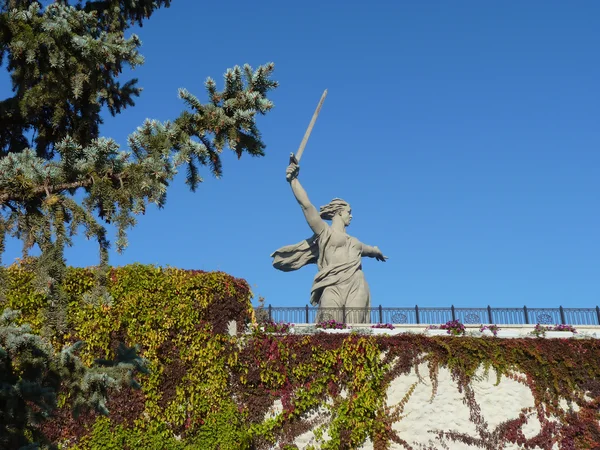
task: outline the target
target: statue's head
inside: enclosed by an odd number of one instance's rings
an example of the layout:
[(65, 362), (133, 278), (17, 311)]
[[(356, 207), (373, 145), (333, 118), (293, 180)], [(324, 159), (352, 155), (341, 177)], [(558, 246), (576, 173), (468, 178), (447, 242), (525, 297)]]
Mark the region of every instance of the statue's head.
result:
[(332, 220), (339, 215), (345, 226), (349, 225), (352, 218), (351, 209), (350, 205), (345, 201), (339, 198), (335, 198), (326, 205), (320, 207), (320, 217), (325, 220)]

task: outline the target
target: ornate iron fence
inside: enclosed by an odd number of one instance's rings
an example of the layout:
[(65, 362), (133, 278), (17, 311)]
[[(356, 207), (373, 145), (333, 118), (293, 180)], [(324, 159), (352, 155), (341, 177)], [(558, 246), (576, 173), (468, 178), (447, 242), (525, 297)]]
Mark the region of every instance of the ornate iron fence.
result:
[(384, 307), (380, 306), (371, 308), (321, 308), (305, 306), (301, 307), (275, 307), (269, 305), (264, 308), (255, 308), (256, 312), (275, 322), (300, 323), (313, 323), (331, 319), (346, 323), (357, 323), (361, 322), (374, 323), (413, 324), (440, 324), (452, 320), (457, 320), (465, 324), (552, 324), (593, 325), (600, 325), (600, 307), (586, 308), (529, 308), (525, 306), (521, 308), (493, 308), (489, 306), (482, 308), (431, 307)]

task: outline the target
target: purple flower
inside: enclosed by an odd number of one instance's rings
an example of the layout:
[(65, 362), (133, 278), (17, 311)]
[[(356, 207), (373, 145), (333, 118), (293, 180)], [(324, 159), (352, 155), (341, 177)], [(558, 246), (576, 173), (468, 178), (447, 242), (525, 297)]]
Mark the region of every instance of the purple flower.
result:
[(348, 328), (346, 324), (338, 322), (333, 319), (325, 321), (323, 321), (315, 325), (316, 328), (329, 329), (344, 329)]
[(547, 331), (550, 331), (551, 327), (540, 325), (542, 324), (537, 323), (534, 328), (534, 330), (530, 333), (533, 335), (537, 337), (543, 337), (545, 336)]
[(465, 327), (460, 321), (456, 320), (451, 320), (453, 321), (449, 321), (444, 324), (440, 325), (439, 329), (446, 329), (448, 334), (455, 335), (464, 335), (466, 331)]
[(480, 329), (480, 332), (485, 332), (483, 331), (488, 330), (495, 336), (497, 336), (497, 334), (500, 329), (501, 328), (497, 325), (493, 324), (494, 325), (482, 325)]
[(575, 334), (577, 332), (573, 325), (559, 324), (558, 324), (554, 326), (553, 331), (569, 331)]
[(388, 329), (392, 330), (395, 328), (392, 324), (388, 323), (382, 324), (383, 323), (378, 323), (376, 324), (371, 326), (371, 328), (378, 329)]
[(272, 333), (285, 333), (289, 331), (295, 324), (279, 322), (279, 323), (273, 321), (269, 321), (261, 324), (265, 332)]

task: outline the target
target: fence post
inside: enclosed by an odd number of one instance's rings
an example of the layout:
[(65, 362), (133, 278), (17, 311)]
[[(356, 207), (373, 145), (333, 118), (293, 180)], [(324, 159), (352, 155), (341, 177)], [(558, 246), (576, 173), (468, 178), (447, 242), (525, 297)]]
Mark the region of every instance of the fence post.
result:
[(309, 307), (307, 304), (305, 307), (305, 317), (307, 325), (309, 322), (310, 324), (309, 319)]
[(342, 311), (343, 319), (343, 323), (346, 324), (346, 309), (345, 305), (342, 305)]
[(379, 323), (383, 323), (383, 315), (382, 306), (380, 303), (379, 308)]
[(566, 323), (565, 319), (564, 310), (562, 306), (559, 306), (561, 322), (561, 324), (565, 325), (564, 324)]
[[(415, 305), (416, 323), (416, 324), (420, 324), (419, 310), (418, 305)], [(600, 312), (599, 314), (599, 324), (600, 322)]]
[(493, 324), (492, 310), (490, 305), (487, 306), (488, 316), (489, 324)]
[(272, 306), (273, 305), (269, 304), (268, 311), (269, 321), (272, 321)]
[(598, 322), (599, 326), (600, 324), (600, 307), (598, 306), (596, 306), (596, 311)]
[(453, 322), (455, 319), (456, 321), (455, 316), (455, 309), (454, 305), (451, 305), (451, 313)]
[(525, 322), (525, 324), (529, 324), (528, 314), (527, 307), (525, 306), (523, 307)]

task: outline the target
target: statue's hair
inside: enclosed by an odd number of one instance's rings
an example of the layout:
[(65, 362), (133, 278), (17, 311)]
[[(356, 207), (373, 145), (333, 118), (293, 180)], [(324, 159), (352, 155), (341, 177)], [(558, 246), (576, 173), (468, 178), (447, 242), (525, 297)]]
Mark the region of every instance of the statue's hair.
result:
[(346, 208), (350, 208), (350, 206), (347, 202), (342, 199), (338, 198), (334, 198), (333, 200), (326, 205), (320, 207), (320, 217), (325, 220), (332, 220), (335, 215), (339, 213), (342, 209)]

